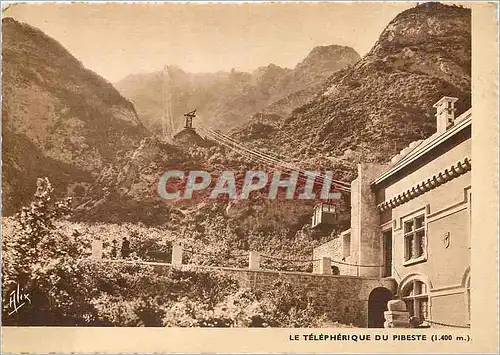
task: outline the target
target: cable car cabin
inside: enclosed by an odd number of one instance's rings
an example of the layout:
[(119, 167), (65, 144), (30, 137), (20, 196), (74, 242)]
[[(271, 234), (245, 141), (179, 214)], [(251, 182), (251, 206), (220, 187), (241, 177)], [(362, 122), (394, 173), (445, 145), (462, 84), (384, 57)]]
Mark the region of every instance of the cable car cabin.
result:
[(334, 225), (337, 221), (337, 217), (336, 206), (322, 203), (320, 203), (316, 205), (315, 204), (313, 212), (311, 228), (314, 229), (322, 229), (322, 228)]

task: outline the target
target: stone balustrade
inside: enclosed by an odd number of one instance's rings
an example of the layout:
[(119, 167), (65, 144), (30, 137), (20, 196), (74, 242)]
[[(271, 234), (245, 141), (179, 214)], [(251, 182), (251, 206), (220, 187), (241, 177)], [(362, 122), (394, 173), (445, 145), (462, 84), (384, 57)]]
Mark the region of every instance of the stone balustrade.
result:
[[(182, 265), (184, 251), (182, 246), (178, 244), (173, 243), (172, 248), (171, 265)], [(261, 270), (261, 264), (262, 256), (259, 252), (255, 251), (249, 251), (249, 257), (248, 270)], [(332, 275), (332, 262), (331, 258), (327, 257), (322, 257), (319, 261), (319, 267), (316, 273), (326, 275)], [(92, 247), (91, 258), (94, 259), (99, 260), (103, 258), (103, 242), (100, 240), (94, 240), (92, 243)]]

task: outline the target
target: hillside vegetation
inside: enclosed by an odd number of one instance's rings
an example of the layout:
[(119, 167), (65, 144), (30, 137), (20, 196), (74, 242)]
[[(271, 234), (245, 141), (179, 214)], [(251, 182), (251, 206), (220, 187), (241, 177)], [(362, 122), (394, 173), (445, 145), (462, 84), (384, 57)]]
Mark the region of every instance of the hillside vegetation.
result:
[[(14, 216), (2, 220), (2, 228), (4, 232), (2, 242), (2, 295), (4, 300), (21, 285), (23, 293), (29, 294), (29, 300), (20, 312), (10, 312), (10, 303), (3, 302), (3, 325), (30, 326), (133, 326), (220, 327), (319, 327), (336, 325), (325, 317), (316, 304), (308, 299), (306, 293), (282, 280), (277, 280), (273, 288), (266, 291), (255, 291), (240, 287), (235, 279), (220, 272), (186, 267), (181, 269), (170, 267), (159, 269), (149, 265), (119, 262), (115, 263), (111, 260), (108, 235), (94, 226), (89, 230), (82, 230), (80, 226), (67, 223), (60, 219), (71, 214), (70, 201), (58, 201), (54, 199), (53, 190), (48, 179), (39, 179), (33, 201)], [(105, 241), (105, 256), (107, 261), (90, 260), (90, 246), (96, 232), (98, 238)], [(159, 239), (149, 238), (154, 243), (148, 245), (144, 239), (137, 245), (132, 245), (134, 251), (129, 260), (151, 257), (148, 247), (158, 246)], [(130, 239), (139, 237), (138, 233)]]
[(2, 129), (3, 143), (2, 167), (3, 207), (4, 214), (11, 214), (27, 202), (33, 193), (37, 177), (49, 176), (59, 194), (71, 193), (76, 187), (84, 190), (95, 181), (96, 174), (109, 165), (118, 162), (128, 150), (135, 148), (146, 135), (146, 131), (139, 119), (131, 102), (126, 99), (108, 82), (93, 72), (87, 69), (60, 44), (37, 29), (9, 18), (2, 18)]
[[(168, 204), (158, 198), (156, 190), (159, 177), (167, 170), (205, 170), (214, 174), (230, 169), (240, 177), (248, 170), (261, 170), (271, 173), (279, 168), (261, 160), (252, 160), (202, 135), (180, 134), (177, 141), (166, 143), (152, 133), (160, 130), (162, 73), (133, 75), (118, 83), (119, 93), (111, 84), (86, 68), (57, 42), (31, 26), (6, 18), (3, 22), (3, 212), (8, 218), (3, 220), (4, 292), (12, 292), (18, 279), (25, 283), (36, 301), (36, 311), (9, 324), (46, 324), (226, 326), (297, 326), (297, 322), (286, 316), (293, 305), (301, 326), (315, 325), (316, 310), (292, 289), (285, 300), (278, 298), (280, 288), (258, 295), (234, 288), (234, 281), (208, 272), (175, 269), (162, 274), (148, 267), (74, 261), (89, 255), (91, 239), (103, 239), (106, 257), (113, 239), (130, 238), (134, 258), (153, 261), (169, 261), (169, 243), (176, 242), (199, 253), (186, 256), (186, 262), (203, 265), (245, 267), (250, 249), (276, 258), (310, 260), (312, 249), (349, 227), (349, 195), (339, 202), (340, 221), (324, 234), (311, 231), (312, 200), (269, 200), (259, 195), (244, 201), (193, 199)], [(200, 121), (229, 130), (235, 140), (308, 170), (334, 170), (334, 178), (350, 182), (355, 176), (358, 161), (385, 163), (410, 142), (430, 136), (436, 130), (433, 104), (444, 95), (457, 97), (458, 115), (471, 106), (471, 9), (426, 2), (400, 14), (388, 24), (369, 53), (361, 59), (351, 48), (335, 46), (317, 47), (293, 70), (270, 65), (249, 73), (233, 71), (209, 74), (191, 74), (170, 66), (174, 117), (198, 107)], [(261, 264), (265, 269), (311, 271), (310, 262), (274, 262), (269, 259)], [(248, 306), (240, 316), (221, 306), (239, 303)], [(214, 287), (202, 288), (204, 283), (228, 286), (207, 296)], [(53, 204), (64, 196), (73, 199)], [(39, 177), (49, 177), (37, 186)], [(28, 204), (36, 191), (33, 204)]]
[[(471, 9), (434, 3), (424, 3), (401, 13), (386, 27), (369, 53), (354, 65), (333, 74), (311, 102), (294, 110), (292, 114), (280, 122), (264, 126), (259, 122), (250, 122), (247, 126), (232, 132), (235, 138), (254, 147), (265, 147), (287, 156), (292, 160), (314, 165), (343, 166), (352, 172), (353, 162), (366, 161), (386, 162), (410, 142), (430, 136), (436, 130), (433, 104), (445, 95), (457, 97), (458, 115), (471, 106)], [(352, 173), (345, 172), (346, 179), (352, 178)], [(259, 134), (251, 134), (258, 130)]]
[[(159, 176), (167, 169), (220, 171), (273, 170), (268, 163), (250, 160), (215, 142), (191, 145), (187, 141), (180, 145), (168, 144), (154, 137), (143, 138), (147, 133), (138, 120), (132, 105), (105, 81), (86, 69), (56, 42), (29, 26), (5, 18), (5, 71), (4, 130), (4, 201), (20, 196), (11, 207), (19, 206), (28, 192), (33, 191), (36, 176), (49, 176), (57, 192), (73, 196), (74, 221), (93, 223), (141, 223), (147, 226), (163, 226), (189, 239), (197, 236), (201, 250), (241, 251), (256, 250), (284, 257), (310, 257), (312, 249), (330, 235), (316, 235), (309, 229), (313, 201), (270, 201), (263, 199), (235, 203), (192, 200), (173, 205), (158, 200), (155, 191)], [(336, 46), (318, 47), (292, 71), (271, 65), (249, 74), (235, 72), (192, 76), (173, 66), (169, 70), (172, 80), (181, 86), (173, 92), (188, 106), (211, 95), (215, 84), (223, 91), (241, 88), (240, 97), (250, 99), (253, 94), (243, 95), (248, 88), (267, 88), (268, 97), (284, 100), (295, 95), (290, 88), (309, 90), (308, 83), (319, 83), (328, 71), (333, 72), (314, 93), (313, 99), (287, 116), (265, 113), (263, 122), (258, 119), (231, 131), (237, 141), (292, 162), (304, 169), (333, 170), (337, 179), (350, 181), (355, 177), (356, 163), (362, 160), (385, 162), (411, 141), (429, 136), (436, 129), (432, 104), (444, 95), (457, 96), (459, 113), (470, 107), (470, 9), (427, 2), (401, 13), (384, 30), (370, 52), (357, 62), (355, 52), (348, 48)], [(19, 110), (40, 98), (47, 97), (47, 103), (61, 109), (38, 117), (35, 112)], [(139, 93), (144, 88), (144, 97), (160, 98), (151, 94), (156, 89), (140, 75), (129, 77), (128, 89), (136, 86)], [(39, 61), (21, 66), (13, 60), (14, 55), (26, 56), (31, 53)], [(48, 75), (57, 70), (52, 63), (63, 63), (60, 76)], [(41, 94), (32, 99), (22, 95), (35, 89)], [(24, 154), (35, 154), (43, 164), (24, 158)], [(341, 214), (349, 213), (348, 204), (340, 205)], [(332, 233), (347, 227), (344, 222), (332, 229)], [(243, 110), (251, 107), (228, 100)]]

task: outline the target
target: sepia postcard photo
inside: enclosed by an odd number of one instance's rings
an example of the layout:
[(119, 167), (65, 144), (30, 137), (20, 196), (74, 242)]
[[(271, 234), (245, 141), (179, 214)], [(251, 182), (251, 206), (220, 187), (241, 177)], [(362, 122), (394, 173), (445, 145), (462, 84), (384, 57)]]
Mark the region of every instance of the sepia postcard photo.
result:
[(88, 2), (2, 3), (2, 169), (2, 340), (4, 353), (74, 352), (133, 353), (154, 352), (297, 352), (322, 353), (419, 352), (498, 352), (498, 60), (497, 5), (490, 2), (354, 2), (228, 3)]

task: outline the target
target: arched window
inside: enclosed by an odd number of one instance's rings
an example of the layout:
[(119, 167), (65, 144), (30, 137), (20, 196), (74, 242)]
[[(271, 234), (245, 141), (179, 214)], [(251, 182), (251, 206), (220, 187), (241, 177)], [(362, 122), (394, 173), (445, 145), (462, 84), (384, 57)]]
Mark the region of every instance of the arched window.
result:
[(471, 278), (470, 265), (466, 270), (462, 279), (462, 284), (464, 288), (464, 293), (466, 309), (466, 322), (470, 327), (471, 319)]
[(412, 279), (403, 287), (402, 292), (402, 298), (405, 302), (407, 306), (407, 309), (411, 316), (417, 317), (421, 320), (429, 319), (429, 304), (428, 289), (427, 284), (417, 279)]

